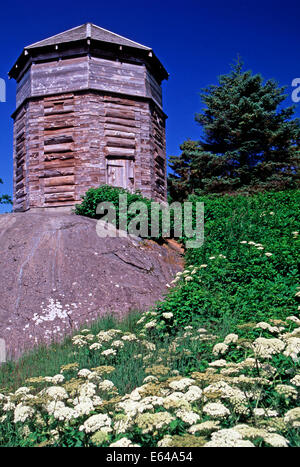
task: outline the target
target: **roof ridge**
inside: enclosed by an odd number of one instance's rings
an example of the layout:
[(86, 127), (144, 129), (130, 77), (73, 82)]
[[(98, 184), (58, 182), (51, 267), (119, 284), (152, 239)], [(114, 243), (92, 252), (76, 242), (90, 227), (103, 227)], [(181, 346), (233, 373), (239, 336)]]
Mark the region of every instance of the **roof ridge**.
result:
[(145, 50), (152, 51), (152, 48), (149, 47), (113, 32), (90, 22), (88, 22), (70, 29), (64, 31), (31, 44), (25, 47), (25, 49), (32, 49), (36, 47), (41, 47), (53, 44), (58, 44), (60, 39), (62, 43), (65, 42), (71, 42), (75, 40), (80, 40), (88, 38), (104, 42), (114, 42), (121, 45), (132, 47), (140, 48)]
[(95, 24), (91, 23), (90, 22), (91, 26), (92, 26), (96, 28), (109, 33), (124, 40), (129, 41), (141, 47), (146, 48), (150, 50), (152, 50), (153, 49), (149, 47), (137, 42), (130, 39), (126, 37), (101, 27)]
[(55, 38), (65, 33), (67, 33), (71, 31), (73, 31), (82, 27), (84, 24), (69, 29), (59, 33), (52, 36), (46, 37), (47, 38), (34, 42), (36, 43), (29, 44), (29, 45), (25, 47), (25, 49), (33, 47), (38, 44), (46, 40), (54, 39)]

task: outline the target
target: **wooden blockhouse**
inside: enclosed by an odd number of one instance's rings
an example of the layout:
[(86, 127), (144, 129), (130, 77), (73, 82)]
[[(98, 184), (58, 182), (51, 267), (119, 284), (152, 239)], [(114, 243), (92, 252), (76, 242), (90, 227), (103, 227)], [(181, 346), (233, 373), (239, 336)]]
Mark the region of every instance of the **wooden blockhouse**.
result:
[(132, 191), (140, 190), (144, 196), (160, 201), (166, 201), (166, 180), (165, 115), (162, 108), (162, 97), (161, 82), (169, 76), (152, 49), (94, 25), (87, 23), (26, 47), (9, 73), (17, 82), (16, 109), (13, 115), (14, 123), (14, 211), (26, 211), (30, 209), (49, 208), (69, 209), (81, 200), (81, 196), (90, 188), (105, 184), (124, 187)]

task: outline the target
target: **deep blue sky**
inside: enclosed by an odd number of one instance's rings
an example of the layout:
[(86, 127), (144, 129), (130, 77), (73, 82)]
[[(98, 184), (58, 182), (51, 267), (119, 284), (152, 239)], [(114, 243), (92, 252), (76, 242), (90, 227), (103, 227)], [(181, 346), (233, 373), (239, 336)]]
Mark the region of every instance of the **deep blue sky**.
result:
[[(167, 123), (167, 155), (176, 155), (180, 153), (179, 146), (186, 138), (199, 139), (201, 130), (194, 121), (194, 114), (202, 109), (199, 94), (201, 88), (217, 82), (218, 75), (226, 73), (230, 70), (230, 65), (238, 54), (243, 58), (246, 68), (260, 73), (266, 78), (274, 78), (282, 85), (288, 86), (287, 92), (289, 97), (284, 104), (291, 105), (292, 80), (300, 76), (300, 58), (299, 35), (300, 7), (299, 0), (282, 1), (276, 0), (241, 0), (215, 1), (189, 0), (182, 1), (158, 0), (145, 1), (129, 0), (94, 1), (82, 2), (59, 0), (44, 2), (33, 0), (27, 2), (10, 0), (1, 5), (0, 52), (0, 78), (7, 79), (7, 73), (25, 46), (29, 44), (87, 22), (91, 22), (141, 43), (152, 47), (170, 74), (170, 79), (163, 85), (164, 97), (164, 109), (169, 117)], [(0, 120), (1, 124), (0, 141), (0, 177), (6, 183), (0, 187), (0, 192), (12, 193), (12, 121), (10, 117), (15, 107), (15, 81), (7, 81), (7, 103), (0, 103)], [(300, 102), (296, 110), (296, 115), (300, 117)]]

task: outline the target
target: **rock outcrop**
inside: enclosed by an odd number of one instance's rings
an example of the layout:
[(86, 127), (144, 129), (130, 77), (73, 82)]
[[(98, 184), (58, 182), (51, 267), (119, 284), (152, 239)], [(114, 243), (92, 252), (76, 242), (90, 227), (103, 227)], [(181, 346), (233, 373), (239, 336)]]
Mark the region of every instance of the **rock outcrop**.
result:
[(131, 310), (146, 310), (162, 297), (167, 288), (167, 284), (182, 267), (182, 259), (179, 254), (167, 247), (158, 245), (154, 242), (131, 238), (99, 238), (96, 232), (97, 221), (72, 214), (27, 213), (0, 214), (0, 338), (5, 339), (8, 355), (15, 357), (35, 345), (61, 339), (66, 335), (106, 314), (111, 313), (121, 317)]

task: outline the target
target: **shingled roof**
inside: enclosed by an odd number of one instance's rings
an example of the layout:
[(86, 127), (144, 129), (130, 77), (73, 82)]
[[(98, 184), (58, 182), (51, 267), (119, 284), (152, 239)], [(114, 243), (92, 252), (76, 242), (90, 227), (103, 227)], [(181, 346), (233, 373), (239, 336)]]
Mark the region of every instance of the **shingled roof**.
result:
[(92, 39), (98, 41), (110, 43), (115, 43), (115, 44), (134, 48), (139, 49), (151, 51), (152, 49), (112, 32), (95, 25), (91, 23), (86, 23), (82, 25), (68, 30), (40, 41), (32, 44), (24, 48), (30, 50), (31, 49), (43, 47), (87, 39)]
[(45, 39), (29, 45), (24, 48), (22, 53), (17, 60), (9, 72), (9, 78), (13, 78), (18, 79), (25, 68), (36, 55), (49, 53), (53, 54), (54, 48), (60, 52), (64, 49), (68, 48), (68, 44), (74, 43), (74, 52), (78, 44), (87, 43), (102, 48), (109, 48), (111, 43), (119, 47), (120, 51), (124, 48), (123, 52), (127, 52), (144, 57), (148, 61), (150, 60), (159, 73), (162, 79), (168, 79), (168, 74), (167, 72), (151, 48), (114, 33), (91, 23), (86, 23)]

